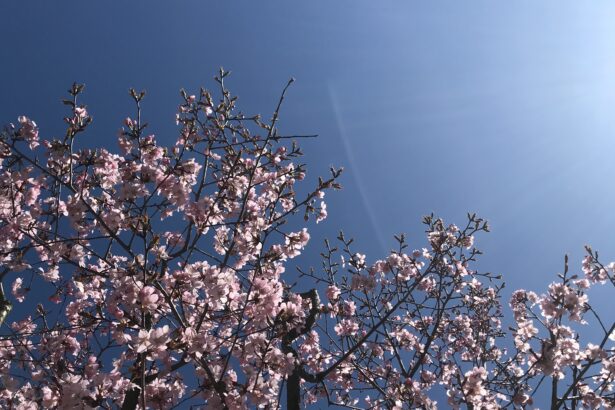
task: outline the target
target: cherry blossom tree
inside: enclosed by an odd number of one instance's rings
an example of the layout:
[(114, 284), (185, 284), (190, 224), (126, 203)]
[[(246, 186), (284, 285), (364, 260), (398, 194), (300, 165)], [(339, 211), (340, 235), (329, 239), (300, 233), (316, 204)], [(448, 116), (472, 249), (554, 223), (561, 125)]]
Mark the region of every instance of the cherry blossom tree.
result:
[[(615, 264), (603, 265), (589, 247), (579, 275), (569, 275), (567, 258), (564, 273), (542, 294), (524, 290), (513, 291), (509, 306), (501, 304), (504, 284), (500, 276), (477, 271), (475, 237), (489, 228), (485, 221), (472, 213), (462, 226), (450, 225), (432, 215), (424, 218), (426, 240), (411, 245), (403, 235), (395, 237), (395, 248), (381, 259), (372, 260), (351, 249), (352, 241), (340, 233), (335, 243), (325, 241), (321, 267), (306, 269), (296, 260), (310, 240), (308, 225), (326, 219), (325, 192), (338, 189), (341, 170), (333, 169), (300, 196), (296, 188), (307, 176), (296, 141), (309, 136), (281, 135), (277, 125), (288, 82), (269, 121), (241, 113), (225, 84), (228, 72), (219, 71), (216, 94), (203, 89), (195, 96), (182, 91), (177, 120), (179, 135), (173, 147), (160, 147), (141, 116), (145, 92), (129, 91), (137, 109), (118, 133), (119, 152), (106, 147), (85, 148), (91, 116), (80, 100), (84, 85), (75, 84), (70, 88), (64, 137), (41, 139), (36, 122), (24, 116), (5, 128), (0, 137), (0, 406), (10, 409), (63, 408), (281, 408), (294, 409), (311, 405), (357, 408), (529, 408), (537, 397), (547, 397), (552, 408), (615, 407), (614, 321), (606, 323), (590, 305), (587, 293), (592, 286), (614, 284)], [(587, 319), (600, 328), (603, 337), (592, 343), (581, 338)]]

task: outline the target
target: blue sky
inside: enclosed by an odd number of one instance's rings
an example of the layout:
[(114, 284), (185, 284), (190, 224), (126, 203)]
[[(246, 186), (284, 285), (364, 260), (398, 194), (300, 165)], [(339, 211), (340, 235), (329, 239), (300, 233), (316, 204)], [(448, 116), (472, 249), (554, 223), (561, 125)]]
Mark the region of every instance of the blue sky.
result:
[(405, 231), (415, 247), (424, 245), (420, 217), (432, 211), (452, 222), (463, 223), (467, 211), (474, 211), (491, 221), (492, 233), (479, 238), (476, 244), (486, 252), (478, 268), (504, 274), (509, 289), (521, 287), (541, 290), (562, 270), (564, 253), (570, 253), (573, 268), (579, 269), (585, 243), (600, 251), (606, 263), (615, 257), (615, 193), (611, 186), (615, 168), (615, 6), (611, 2), (533, 1), (506, 2), (502, 1), (307, 1), (141, 1), (124, 2), (42, 1), (1, 2), (0, 120), (7, 123), (23, 113), (38, 121), (43, 137), (61, 134), (64, 107), (58, 102), (72, 81), (87, 83), (85, 98), (96, 121), (87, 135), (94, 145), (115, 145), (116, 131), (132, 107), (126, 91), (130, 86), (149, 90), (144, 113), (159, 139), (170, 143), (175, 137), (174, 112), (179, 101), (177, 89), (212, 85), (212, 77), (220, 65), (234, 72), (229, 87), (240, 96), (244, 112), (271, 113), (284, 84), (291, 75), (296, 78), (283, 111), (281, 126), (286, 133), (319, 134), (319, 139), (303, 142), (310, 176), (325, 175), (330, 165), (345, 166), (344, 190), (329, 197), (330, 220), (312, 229), (314, 241), (302, 265), (316, 264), (322, 237), (333, 237), (340, 228), (357, 239), (357, 246), (375, 260), (395, 244), (391, 235)]

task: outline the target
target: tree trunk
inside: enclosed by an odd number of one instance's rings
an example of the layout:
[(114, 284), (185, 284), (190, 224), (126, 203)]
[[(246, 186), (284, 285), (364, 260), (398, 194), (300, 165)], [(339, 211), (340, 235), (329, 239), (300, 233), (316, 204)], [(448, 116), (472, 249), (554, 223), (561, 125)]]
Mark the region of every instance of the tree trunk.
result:
[(287, 383), (287, 410), (300, 410), (300, 377), (299, 373), (296, 368), (288, 378)]

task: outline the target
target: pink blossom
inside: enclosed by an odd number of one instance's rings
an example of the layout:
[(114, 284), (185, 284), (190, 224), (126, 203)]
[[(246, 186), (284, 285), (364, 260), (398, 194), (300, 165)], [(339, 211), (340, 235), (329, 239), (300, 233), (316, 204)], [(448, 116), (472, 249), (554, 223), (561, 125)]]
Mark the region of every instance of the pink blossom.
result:
[(13, 295), (18, 302), (23, 302), (28, 291), (28, 289), (23, 288), (23, 279), (21, 278), (16, 278), (13, 283), (11, 288), (12, 292)]
[(142, 306), (145, 310), (151, 311), (155, 311), (158, 305), (159, 296), (158, 295), (155, 288), (151, 286), (144, 286), (139, 292), (139, 296), (140, 302)]
[(318, 223), (326, 219), (328, 214), (327, 211), (326, 203), (323, 201), (321, 201), (319, 208), (319, 213), (317, 217), (316, 222)]
[(18, 132), (20, 136), (28, 142), (30, 149), (35, 149), (39, 144), (39, 136), (38, 138), (39, 131), (37, 126), (35, 122), (24, 116), (20, 116), (18, 119), (21, 127)]
[(335, 332), (340, 336), (347, 336), (351, 335), (356, 334), (359, 328), (358, 324), (354, 320), (348, 319), (342, 319), (335, 327)]
[(340, 294), (340, 290), (337, 286), (333, 285), (329, 285), (327, 289), (326, 295), (329, 300), (329, 301), (333, 302), (337, 300), (339, 298)]
[(355, 302), (353, 301), (344, 301), (343, 308), (343, 315), (347, 317), (352, 317), (355, 313), (356, 309)]

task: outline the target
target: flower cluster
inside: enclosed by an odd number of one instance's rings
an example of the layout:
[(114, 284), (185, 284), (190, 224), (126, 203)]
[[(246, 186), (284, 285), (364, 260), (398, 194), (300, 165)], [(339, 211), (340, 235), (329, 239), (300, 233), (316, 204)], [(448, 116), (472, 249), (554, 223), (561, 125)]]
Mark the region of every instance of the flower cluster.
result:
[[(119, 154), (107, 148), (74, 148), (87, 145), (87, 129), (92, 120), (86, 107), (78, 102), (84, 86), (71, 87), (65, 137), (41, 141), (37, 124), (26, 116), (0, 133), (0, 284), (11, 283), (9, 296), (0, 285), (0, 407), (20, 409), (53, 408), (85, 408), (164, 409), (185, 406), (230, 409), (278, 407), (285, 394), (289, 410), (299, 409), (301, 403), (366, 408), (526, 408), (548, 388), (552, 408), (615, 408), (615, 324), (603, 322), (589, 303), (588, 291), (595, 286), (612, 283), (615, 264), (603, 266), (591, 248), (582, 263), (582, 278), (565, 272), (543, 294), (522, 290), (511, 293), (512, 326), (506, 332), (501, 277), (475, 269), (479, 254), (475, 238), (489, 229), (485, 220), (470, 214), (465, 226), (448, 225), (432, 215), (425, 217), (426, 237), (412, 249), (403, 235), (397, 236), (395, 250), (375, 261), (351, 249), (352, 241), (340, 233), (337, 247), (327, 241), (321, 270), (289, 269), (311, 240), (309, 230), (293, 221), (294, 214), (318, 223), (327, 218), (326, 191), (339, 188), (340, 170), (332, 169), (330, 178), (320, 178), (311, 191), (296, 186), (307, 178), (305, 168), (294, 161), (302, 151), (277, 129), (280, 104), (269, 123), (240, 113), (223, 80), (228, 74), (222, 70), (217, 78), (219, 97), (203, 89), (197, 96), (183, 92), (176, 119), (180, 134), (172, 146), (162, 146), (141, 120), (144, 92), (131, 91), (137, 113), (125, 119), (118, 135)], [(580, 329), (594, 318), (603, 337), (592, 343), (581, 338)], [(11, 313), (11, 302), (21, 307)]]
[(339, 188), (336, 169), (329, 179), (322, 179), (302, 200), (295, 192), (295, 184), (305, 178), (305, 169), (291, 162), (302, 152), (276, 129), (279, 107), (270, 123), (236, 112), (236, 99), (222, 86), (226, 72), (219, 73), (220, 101), (203, 89), (198, 97), (184, 94), (177, 119), (181, 134), (172, 147), (162, 147), (141, 121), (144, 94), (130, 90), (137, 109), (136, 115), (125, 120), (118, 136), (120, 154), (105, 148), (75, 150), (77, 138), (86, 141), (90, 115), (78, 99), (84, 88), (76, 83), (71, 89), (70, 115), (65, 118), (67, 130), (65, 138), (39, 141), (39, 127), (27, 117), (19, 117), (18, 126), (8, 126), (0, 136), (0, 279), (9, 281), (13, 302), (36, 307), (29, 317), (15, 320), (10, 313), (4, 320), (5, 331), (0, 338), (0, 406), (8, 408), (69, 408), (75, 405), (90, 407), (169, 408), (190, 400), (226, 408), (264, 405), (278, 399), (283, 380), (293, 371), (295, 358), (282, 348), (287, 333), (303, 331), (311, 304), (285, 285), (285, 262), (299, 255), (311, 237), (306, 228), (291, 233), (283, 228), (291, 216), (299, 213), (320, 223), (326, 216), (325, 191)]

